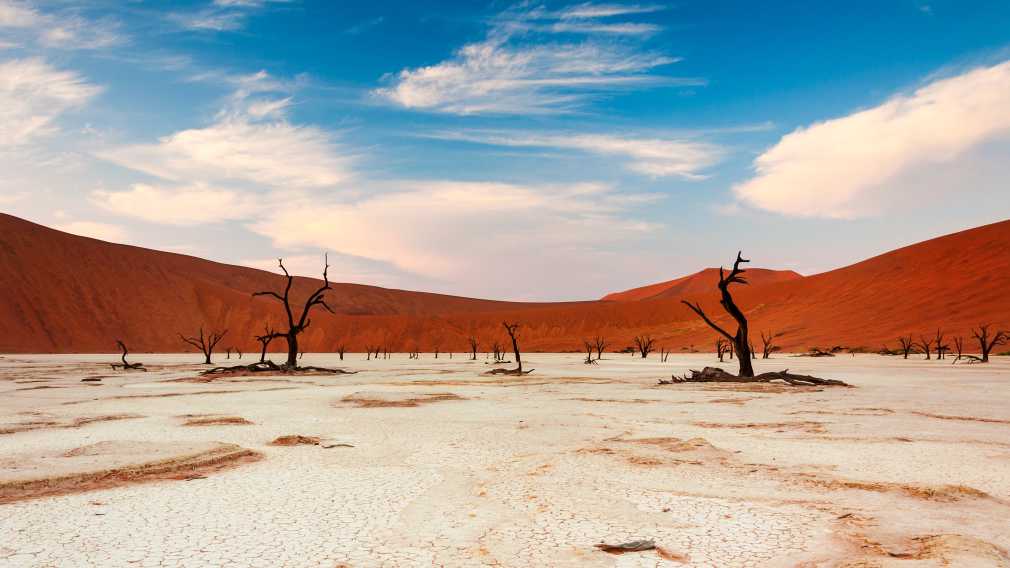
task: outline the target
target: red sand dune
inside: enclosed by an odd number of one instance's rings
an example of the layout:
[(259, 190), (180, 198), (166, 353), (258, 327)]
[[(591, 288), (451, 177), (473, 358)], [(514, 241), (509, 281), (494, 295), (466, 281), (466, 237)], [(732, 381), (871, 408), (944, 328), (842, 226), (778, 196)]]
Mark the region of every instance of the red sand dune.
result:
[[(658, 298), (683, 298), (694, 295), (704, 294), (713, 291), (719, 280), (719, 268), (707, 268), (694, 274), (663, 282), (605, 295), (601, 300), (606, 301), (633, 301)], [(803, 278), (800, 274), (793, 271), (783, 271), (758, 268), (750, 268), (747, 273), (750, 285), (755, 286), (769, 283), (793, 280)]]
[[(70, 235), (0, 214), (0, 273), (5, 274), (4, 301), (0, 303), (0, 322), (7, 333), (0, 335), (0, 352), (113, 352), (116, 338), (122, 338), (136, 351), (176, 352), (189, 349), (178, 338), (177, 332), (193, 333), (201, 326), (230, 329), (224, 345), (235, 345), (250, 353), (257, 347), (253, 339), (267, 321), (281, 322), (280, 308), (267, 298), (251, 298), (252, 291), (281, 288), (281, 276), (267, 272)], [(841, 269), (806, 277), (771, 270), (737, 292), (738, 303), (749, 313), (755, 338), (760, 330), (786, 333), (779, 342), (788, 349), (837, 345), (878, 347), (906, 333), (932, 335), (940, 326), (952, 334), (967, 335), (971, 326), (987, 321), (1010, 329), (1010, 220), (909, 246)], [(652, 297), (636, 301), (610, 301), (543, 304), (501, 302), (339, 283), (327, 297), (339, 315), (317, 312), (301, 344), (306, 351), (332, 351), (344, 343), (351, 352), (381, 342), (396, 350), (464, 350), (468, 335), (476, 335), (484, 348), (505, 338), (500, 321), (508, 319), (522, 322), (522, 344), (530, 351), (565, 351), (581, 349), (581, 340), (603, 334), (615, 350), (628, 345), (635, 334), (651, 334), (664, 348), (710, 350), (716, 336), (674, 297), (682, 293), (698, 299), (712, 315), (719, 314), (716, 295), (693, 286), (668, 286)], [(298, 278), (295, 297), (302, 297), (315, 281)], [(688, 279), (703, 282), (708, 270)]]

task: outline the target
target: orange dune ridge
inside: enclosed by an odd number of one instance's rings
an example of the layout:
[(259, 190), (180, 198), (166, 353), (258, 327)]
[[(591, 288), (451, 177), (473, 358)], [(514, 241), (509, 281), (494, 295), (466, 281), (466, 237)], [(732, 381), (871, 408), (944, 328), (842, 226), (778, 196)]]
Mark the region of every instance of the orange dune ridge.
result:
[[(0, 321), (7, 332), (0, 337), (0, 352), (115, 352), (115, 338), (122, 338), (134, 352), (176, 352), (190, 349), (178, 339), (178, 333), (193, 334), (201, 326), (230, 330), (220, 347), (235, 346), (249, 353), (259, 348), (253, 339), (269, 321), (279, 328), (283, 320), (280, 306), (269, 298), (251, 298), (252, 291), (282, 289), (284, 279), (278, 274), (66, 234), (0, 213), (0, 270), (5, 275), (4, 298), (0, 305)], [(839, 345), (877, 350), (884, 342), (895, 348), (899, 334), (932, 335), (941, 327), (950, 335), (969, 335), (970, 327), (984, 322), (1010, 329), (1010, 220), (914, 244), (841, 269), (805, 277), (789, 271), (750, 269), (751, 285), (736, 288), (735, 297), (750, 319), (754, 343), (760, 348), (759, 331), (784, 333), (777, 342), (787, 350)], [(495, 341), (506, 344), (502, 320), (521, 321), (521, 344), (529, 351), (580, 351), (583, 340), (604, 335), (613, 351), (629, 346), (634, 335), (649, 334), (665, 349), (712, 351), (716, 335), (679, 302), (684, 297), (699, 300), (711, 316), (729, 325), (718, 306), (714, 289), (718, 269), (708, 269), (687, 277), (609, 295), (602, 301), (558, 303), (505, 302), (338, 283), (326, 296), (336, 315), (318, 311), (299, 342), (306, 352), (329, 352), (344, 344), (348, 351), (361, 351), (370, 345), (385, 344), (395, 351), (466, 351), (468, 336), (478, 337), (483, 352)], [(297, 277), (293, 297), (302, 299), (319, 281)], [(282, 339), (271, 346), (282, 350)]]

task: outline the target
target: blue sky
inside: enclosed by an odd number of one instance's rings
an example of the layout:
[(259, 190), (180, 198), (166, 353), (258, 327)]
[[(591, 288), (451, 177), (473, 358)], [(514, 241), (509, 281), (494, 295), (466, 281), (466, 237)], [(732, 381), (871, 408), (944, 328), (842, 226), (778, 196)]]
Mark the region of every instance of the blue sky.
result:
[(204, 0), (192, 2), (0, 2), (0, 170), (0, 210), (78, 234), (270, 269), (281, 255), (299, 273), (314, 275), (326, 250), (337, 280), (478, 296), (526, 300), (580, 299), (677, 276), (731, 260), (739, 247), (758, 265), (816, 273), (933, 236), (1010, 217), (1010, 4), (1004, 2), (872, 1), (832, 5), (815, 2), (315, 2), (291, 0)]

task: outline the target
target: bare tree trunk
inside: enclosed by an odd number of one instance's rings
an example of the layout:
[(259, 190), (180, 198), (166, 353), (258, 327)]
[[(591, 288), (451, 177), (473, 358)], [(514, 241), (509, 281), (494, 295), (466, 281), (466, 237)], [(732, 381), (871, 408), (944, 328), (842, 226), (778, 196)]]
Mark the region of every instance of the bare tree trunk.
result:
[(750, 261), (742, 258), (742, 254), (739, 251), (732, 270), (727, 277), (720, 267), (720, 279), (718, 285), (721, 295), (720, 303), (724, 309), (736, 322), (738, 326), (737, 333), (732, 335), (709, 319), (702, 309), (699, 304), (692, 304), (685, 300), (681, 301), (686, 305), (716, 331), (731, 341), (735, 349), (740, 368), (738, 373), (742, 377), (754, 377), (748, 330), (748, 322), (745, 315), (735, 303), (729, 289), (732, 283), (747, 284), (746, 279), (741, 275), (746, 271), (739, 266)]
[(519, 327), (519, 323), (502, 322), (511, 340), (517, 365), (517, 372), (521, 375), (523, 371), (520, 350), (518, 345), (517, 336), (517, 331)]
[(972, 330), (973, 335), (979, 343), (981, 355), (980, 362), (985, 363), (989, 362), (989, 357), (991, 352), (996, 346), (1005, 344), (1010, 338), (1010, 332), (1002, 330), (996, 330), (990, 340), (990, 324), (980, 324), (977, 330)]
[(299, 317), (296, 317), (291, 305), (290, 293), (295, 279), (285, 268), (281, 259), (279, 265), (287, 280), (283, 294), (271, 291), (255, 292), (252, 296), (268, 296), (276, 299), (283, 304), (287, 318), (288, 330), (282, 334), (287, 339), (288, 347), (288, 356), (285, 366), (291, 369), (298, 369), (299, 348), (297, 336), (310, 326), (311, 322), (309, 315), (313, 307), (318, 305), (330, 313), (334, 313), (325, 300), (325, 292), (332, 289), (328, 279), (328, 256), (324, 257), (323, 285), (312, 293), (306, 300)]

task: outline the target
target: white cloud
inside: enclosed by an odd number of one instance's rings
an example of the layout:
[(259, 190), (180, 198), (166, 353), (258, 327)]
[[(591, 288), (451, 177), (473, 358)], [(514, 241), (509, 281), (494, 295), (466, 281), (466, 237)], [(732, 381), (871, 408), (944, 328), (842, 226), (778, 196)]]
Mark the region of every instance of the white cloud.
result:
[(227, 118), (206, 127), (184, 130), (162, 138), (155, 144), (144, 144), (120, 147), (97, 153), (100, 157), (124, 167), (183, 184), (202, 183), (213, 185), (241, 181), (273, 187), (286, 187), (294, 189), (329, 187), (348, 180), (351, 176), (350, 159), (342, 153), (329, 134), (316, 127), (295, 125), (283, 120), (262, 123), (243, 118)]
[(619, 23), (613, 24), (581, 22), (558, 22), (551, 26), (552, 31), (559, 33), (600, 34), (633, 35), (648, 35), (656, 33), (662, 29), (658, 26), (653, 24), (641, 23)]
[[(42, 13), (27, 3), (8, 0), (0, 0), (0, 27), (21, 30), (27, 33), (43, 46), (70, 49), (99, 49), (117, 45), (125, 41), (125, 37), (120, 33), (118, 22), (112, 19), (89, 20), (69, 10)], [(26, 36), (22, 33), (22, 39)]]
[[(651, 7), (619, 7), (607, 5), (584, 4), (559, 12), (525, 7), (508, 10), (497, 17), (485, 40), (465, 45), (450, 59), (430, 66), (401, 70), (392, 80), (393, 85), (374, 91), (377, 95), (403, 107), (458, 114), (491, 113), (514, 114), (566, 112), (572, 110), (599, 93), (657, 82), (657, 78), (648, 73), (658, 67), (675, 63), (678, 59), (645, 50), (630, 41), (599, 40), (595, 35), (643, 36), (659, 31), (656, 25), (642, 23), (601, 21), (597, 18), (654, 11)], [(586, 35), (582, 41), (556, 42), (551, 36), (560, 33)], [(699, 79), (665, 79), (668, 83), (705, 84)]]
[(100, 88), (89, 83), (75, 72), (56, 69), (40, 58), (17, 59), (0, 62), (0, 147), (22, 145), (55, 130), (55, 120), (65, 112), (83, 105), (100, 92)]
[(52, 227), (61, 231), (111, 242), (124, 242), (128, 240), (128, 234), (125, 230), (118, 226), (104, 223), (88, 221), (74, 221), (55, 225)]
[(581, 19), (604, 18), (622, 15), (639, 14), (661, 11), (665, 7), (658, 5), (645, 5), (597, 4), (588, 2), (563, 9), (560, 13), (560, 17), (564, 19)]
[(263, 8), (272, 3), (286, 3), (291, 0), (214, 0), (212, 3), (198, 10), (186, 12), (175, 12), (168, 15), (168, 19), (184, 29), (192, 31), (232, 31), (241, 29), (252, 12)]
[(93, 201), (106, 210), (120, 215), (132, 217), (155, 223), (187, 226), (247, 218), (263, 209), (262, 201), (256, 196), (236, 191), (209, 187), (199, 184), (188, 186), (168, 188), (136, 183), (127, 191), (111, 191), (99, 190), (92, 192), (91, 197)]
[(675, 176), (687, 179), (704, 179), (702, 171), (718, 162), (725, 152), (720, 147), (709, 143), (686, 139), (641, 138), (596, 134), (554, 134), (487, 132), (469, 132), (436, 134), (437, 138), (513, 147), (544, 147), (576, 150), (596, 154), (622, 157), (628, 160), (626, 167), (631, 171), (652, 177), (662, 177)]
[(432, 66), (400, 71), (394, 86), (377, 90), (378, 94), (402, 106), (459, 114), (490, 113), (546, 113), (571, 110), (592, 93), (655, 81), (643, 73), (655, 67), (675, 62), (672, 58), (649, 53), (640, 53), (617, 45), (573, 44), (553, 44), (512, 47), (496, 39), (464, 46), (453, 59)]
[(42, 16), (32, 7), (24, 3), (7, 0), (0, 0), (0, 27), (17, 28), (28, 28), (38, 25), (42, 20)]
[[(877, 214), (889, 205), (921, 199), (929, 185), (912, 186), (902, 180), (914, 176), (922, 183), (923, 172), (946, 167), (986, 144), (1010, 138), (1010, 60), (993, 66), (973, 69), (956, 76), (933, 81), (911, 93), (895, 96), (878, 106), (799, 129), (787, 135), (755, 160), (756, 177), (734, 187), (736, 197), (748, 205), (788, 215), (821, 217), (850, 218)], [(960, 192), (962, 187), (946, 187)]]
[[(430, 278), (456, 281), (469, 278), (491, 279), (530, 265), (554, 261), (553, 273), (573, 263), (564, 257), (582, 249), (589, 250), (646, 234), (654, 226), (623, 216), (624, 202), (611, 198), (615, 195), (610, 187), (598, 184), (526, 186), (500, 183), (427, 181), (401, 183), (401, 189), (374, 195), (352, 203), (306, 201), (280, 205), (267, 217), (249, 225), (255, 231), (271, 238), (278, 248), (316, 247), (340, 253), (383, 262), (402, 270)], [(474, 262), (482, 267), (475, 272)]]

